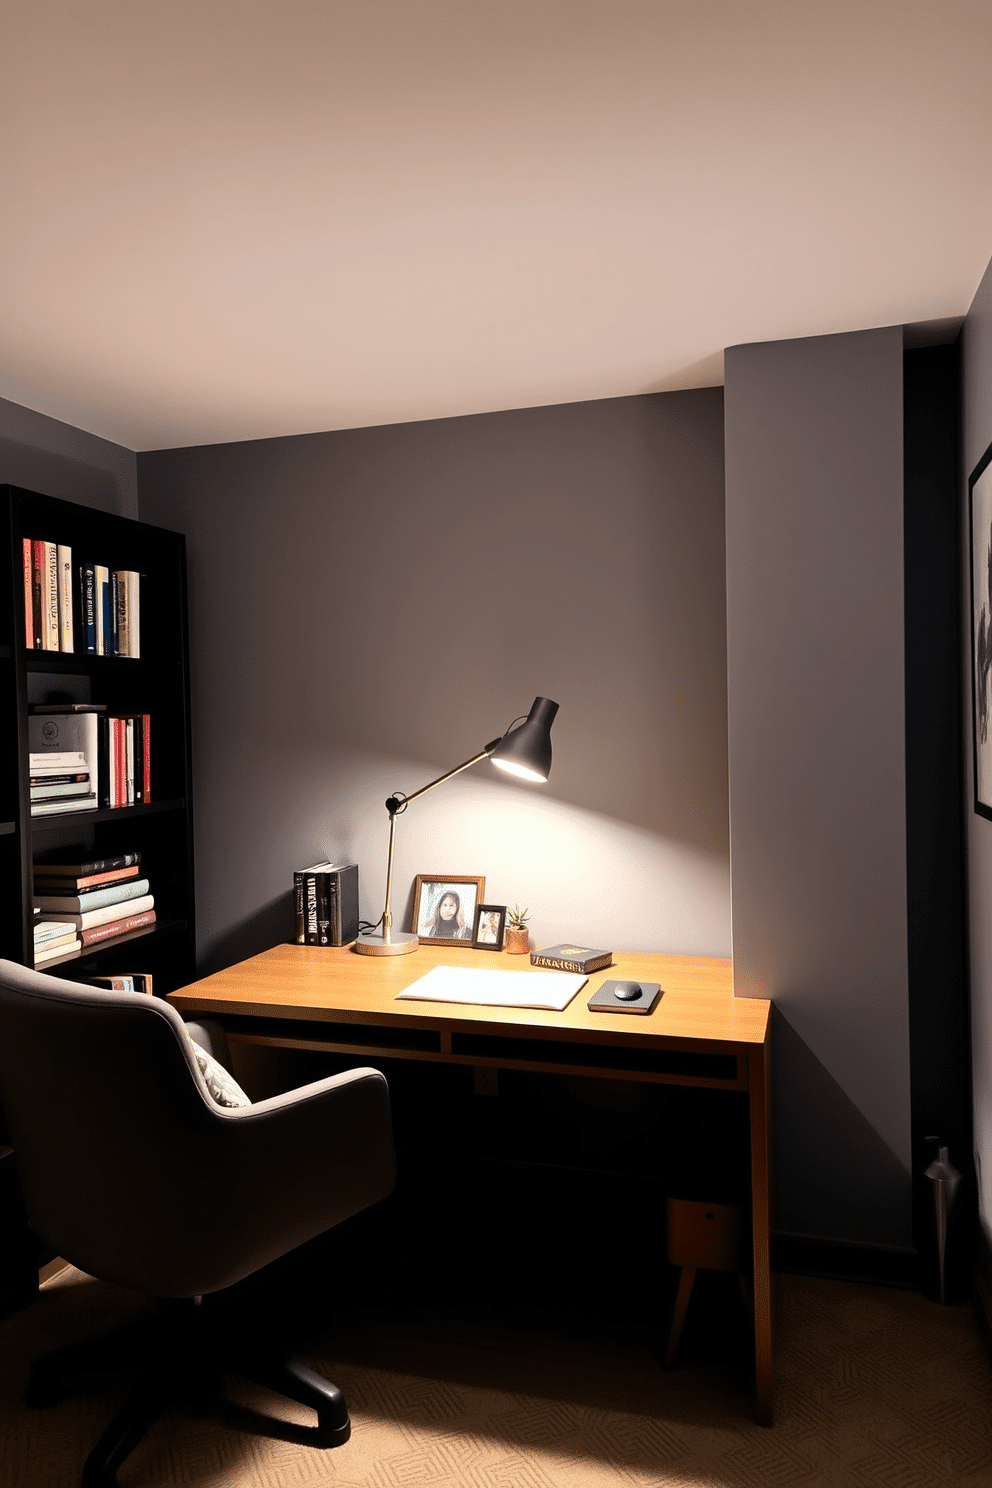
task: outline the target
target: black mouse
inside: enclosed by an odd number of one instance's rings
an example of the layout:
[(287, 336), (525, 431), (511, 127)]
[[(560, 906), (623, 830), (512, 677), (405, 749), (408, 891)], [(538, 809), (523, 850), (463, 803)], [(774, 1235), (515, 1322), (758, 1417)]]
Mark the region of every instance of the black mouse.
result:
[(616, 998), (625, 1001), (631, 1001), (636, 1000), (642, 996), (642, 989), (639, 983), (628, 981), (626, 982), (618, 982), (614, 988), (614, 994)]

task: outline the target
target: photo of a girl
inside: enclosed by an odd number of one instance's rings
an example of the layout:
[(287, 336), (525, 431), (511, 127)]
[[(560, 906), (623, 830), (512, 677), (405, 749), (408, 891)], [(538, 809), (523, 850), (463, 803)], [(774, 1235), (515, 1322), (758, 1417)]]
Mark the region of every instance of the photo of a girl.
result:
[(414, 899), (414, 923), (411, 927), (421, 940), (449, 943), (471, 943), (477, 902), (483, 892), (484, 880), (476, 878), (431, 878), (421, 875), (417, 880)]
[(428, 937), (442, 939), (469, 938), (469, 931), (462, 911), (460, 895), (454, 891), (447, 891), (437, 904), (433, 915), (423, 923), (419, 933)]

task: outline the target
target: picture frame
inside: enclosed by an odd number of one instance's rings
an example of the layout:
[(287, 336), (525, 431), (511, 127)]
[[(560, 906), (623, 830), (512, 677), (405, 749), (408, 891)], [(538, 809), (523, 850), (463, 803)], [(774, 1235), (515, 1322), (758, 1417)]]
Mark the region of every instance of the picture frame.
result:
[(411, 932), (416, 934), (420, 943), (471, 947), (477, 906), (485, 895), (485, 878), (481, 876), (448, 874), (417, 874), (415, 881)]
[(479, 903), (476, 908), (472, 942), (473, 948), (497, 951), (502, 950), (507, 909), (506, 905), (495, 905)]
[(972, 711), (974, 811), (992, 821), (992, 443), (969, 476), (969, 511), (971, 598)]

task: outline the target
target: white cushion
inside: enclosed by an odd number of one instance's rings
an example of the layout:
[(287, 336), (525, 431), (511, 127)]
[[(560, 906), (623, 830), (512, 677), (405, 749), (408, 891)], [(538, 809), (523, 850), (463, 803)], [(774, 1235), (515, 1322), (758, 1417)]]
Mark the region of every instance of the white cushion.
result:
[(211, 1095), (219, 1105), (232, 1108), (249, 1106), (251, 1102), (236, 1080), (225, 1068), (194, 1040), (190, 1039), (191, 1046), (199, 1068), (205, 1080)]

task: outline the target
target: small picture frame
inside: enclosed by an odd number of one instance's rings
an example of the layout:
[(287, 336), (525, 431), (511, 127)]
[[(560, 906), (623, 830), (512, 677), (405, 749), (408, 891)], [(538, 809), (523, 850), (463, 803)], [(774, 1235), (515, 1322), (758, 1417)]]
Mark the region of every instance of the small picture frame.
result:
[(485, 877), (447, 874), (422, 874), (416, 876), (411, 929), (421, 943), (469, 947), (472, 943), (477, 906), (484, 896)]
[(507, 907), (480, 903), (476, 908), (472, 942), (473, 948), (497, 951), (502, 949)]

